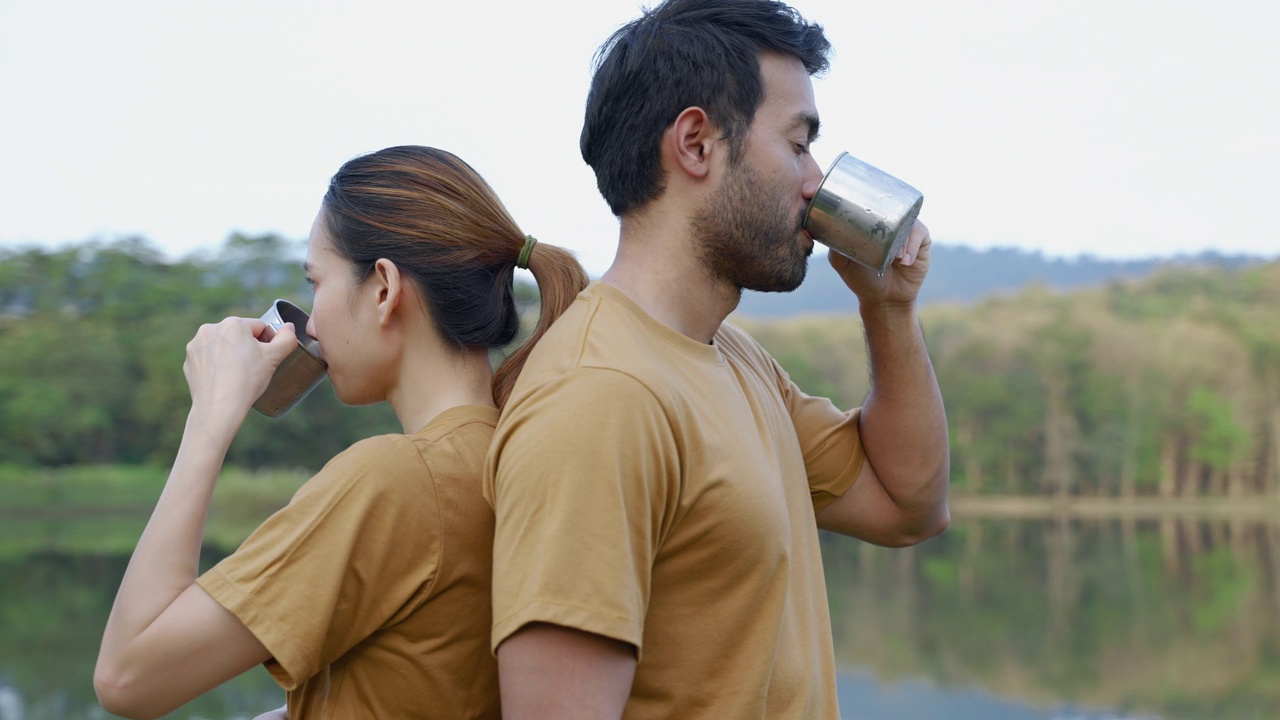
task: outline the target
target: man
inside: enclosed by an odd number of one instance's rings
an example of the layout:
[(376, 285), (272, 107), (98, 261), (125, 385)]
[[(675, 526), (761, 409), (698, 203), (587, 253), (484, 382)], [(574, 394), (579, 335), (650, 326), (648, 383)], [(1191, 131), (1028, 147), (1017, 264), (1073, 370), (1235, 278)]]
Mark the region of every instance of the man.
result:
[(828, 44), (820, 28), (772, 0), (669, 0), (618, 31), (602, 48), (587, 104), (580, 147), (621, 226), (617, 258), (607, 273), (585, 290), (534, 350), (506, 406), (488, 460), (486, 491), (495, 507), (494, 643), (506, 718), (837, 718), (834, 660), (817, 532), (818, 526), (889, 546), (914, 544), (946, 528), (949, 461), (943, 405), (917, 321), (916, 298), (929, 261), (929, 232), (917, 223), (904, 251), (882, 277), (833, 253), (830, 262), (858, 298), (871, 360), (872, 389), (862, 408), (848, 413), (799, 391), (777, 364), (744, 332), (724, 323), (743, 290), (790, 291), (801, 283), (814, 242), (801, 228), (804, 211), (823, 175), (808, 151), (820, 124), (809, 75), (825, 69)]

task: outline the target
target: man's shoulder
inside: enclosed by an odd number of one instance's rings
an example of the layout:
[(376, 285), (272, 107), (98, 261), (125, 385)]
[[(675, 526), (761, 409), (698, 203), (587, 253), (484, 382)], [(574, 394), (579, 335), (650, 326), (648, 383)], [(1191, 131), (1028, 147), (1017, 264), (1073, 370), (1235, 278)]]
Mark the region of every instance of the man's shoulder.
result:
[(743, 329), (725, 320), (721, 325), (715, 336), (715, 342), (727, 359), (731, 362), (747, 363), (756, 367), (771, 370), (774, 364), (774, 360), (767, 350), (753, 337)]
[(581, 292), (577, 299), (552, 325), (531, 352), (517, 382), (516, 393), (524, 386), (553, 382), (564, 376), (582, 376), (608, 382), (610, 373), (580, 372), (594, 370), (615, 371), (618, 375), (612, 379), (625, 384), (624, 376), (645, 383), (646, 374), (662, 367), (662, 349), (654, 340), (643, 321), (635, 316), (634, 310), (619, 302), (610, 292), (597, 290), (594, 285)]

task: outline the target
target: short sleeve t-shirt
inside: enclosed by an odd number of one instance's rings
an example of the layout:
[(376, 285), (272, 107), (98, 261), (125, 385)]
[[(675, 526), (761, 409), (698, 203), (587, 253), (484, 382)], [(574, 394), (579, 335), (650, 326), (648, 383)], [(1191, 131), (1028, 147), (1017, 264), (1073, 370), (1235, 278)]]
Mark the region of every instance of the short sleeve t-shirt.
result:
[(238, 550), (198, 579), (200, 586), (242, 621), (273, 655), (266, 668), (288, 692), (289, 718), (495, 718), (499, 716), (496, 664), (489, 648), (492, 511), (480, 493), (483, 464), (497, 418), (497, 409), (465, 405), (445, 411), (416, 434), (380, 436), (361, 441), (333, 459), (297, 492), (290, 504), (269, 518)]
[(837, 718), (833, 652), (815, 514), (852, 485), (864, 461), (857, 431), (858, 412), (840, 412), (828, 400), (806, 396), (748, 335), (726, 323), (707, 346), (657, 322), (617, 290), (597, 281), (587, 288), (534, 349), (503, 412), (486, 467), (485, 492), (497, 511), (494, 557), (494, 648), (529, 622), (545, 622), (607, 636), (636, 646), (639, 661), (624, 718)]

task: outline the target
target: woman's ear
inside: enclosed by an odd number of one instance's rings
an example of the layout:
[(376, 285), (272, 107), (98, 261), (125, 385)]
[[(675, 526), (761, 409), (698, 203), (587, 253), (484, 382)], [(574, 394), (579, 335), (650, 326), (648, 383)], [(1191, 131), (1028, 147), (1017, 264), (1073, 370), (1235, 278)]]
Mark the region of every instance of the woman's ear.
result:
[(403, 297), (404, 292), (403, 279), (397, 266), (392, 261), (380, 257), (375, 263), (371, 279), (373, 283), (372, 289), (377, 307), (377, 315), (380, 325), (385, 327), (389, 324), (394, 310), (398, 307)]

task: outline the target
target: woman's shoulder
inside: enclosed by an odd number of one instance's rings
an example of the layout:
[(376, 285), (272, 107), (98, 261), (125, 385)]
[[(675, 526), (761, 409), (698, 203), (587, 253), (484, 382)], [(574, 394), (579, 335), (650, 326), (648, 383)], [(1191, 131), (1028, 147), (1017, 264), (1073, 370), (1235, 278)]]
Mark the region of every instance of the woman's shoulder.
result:
[(378, 435), (358, 441), (330, 460), (299, 492), (303, 493), (318, 492), (345, 494), (355, 491), (364, 494), (419, 492), (442, 476), (460, 474), (480, 475), (499, 412), (493, 408), (464, 406), (444, 411), (414, 435), (396, 434)]
[(303, 485), (295, 499), (316, 494), (332, 496), (336, 499), (355, 493), (362, 495), (374, 495), (397, 491), (409, 486), (419, 486), (427, 475), (425, 462), (411, 437), (397, 434), (375, 436), (358, 441), (334, 457), (315, 475)]
[(407, 466), (421, 466), (422, 459), (411, 436), (400, 434), (385, 434), (362, 439), (353, 444), (330, 460), (326, 467), (333, 466), (367, 471), (376, 467), (381, 473)]

